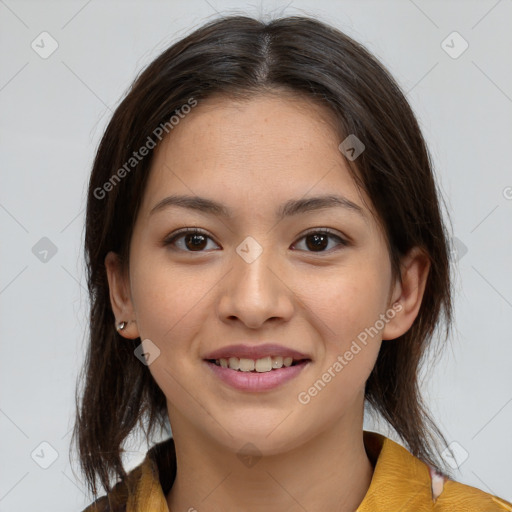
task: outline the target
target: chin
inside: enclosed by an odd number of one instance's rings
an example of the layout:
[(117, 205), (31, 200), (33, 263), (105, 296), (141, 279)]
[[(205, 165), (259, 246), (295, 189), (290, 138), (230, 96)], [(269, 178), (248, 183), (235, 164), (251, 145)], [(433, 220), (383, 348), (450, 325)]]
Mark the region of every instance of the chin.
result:
[(239, 456), (251, 456), (255, 457), (279, 455), (293, 450), (299, 447), (313, 437), (315, 433), (298, 430), (297, 426), (291, 423), (285, 426), (283, 420), (282, 414), (279, 421), (263, 422), (257, 424), (240, 422), (234, 423), (232, 427), (225, 423), (223, 426), (226, 427), (227, 432), (223, 430), (219, 432), (220, 436), (214, 439), (227, 450)]

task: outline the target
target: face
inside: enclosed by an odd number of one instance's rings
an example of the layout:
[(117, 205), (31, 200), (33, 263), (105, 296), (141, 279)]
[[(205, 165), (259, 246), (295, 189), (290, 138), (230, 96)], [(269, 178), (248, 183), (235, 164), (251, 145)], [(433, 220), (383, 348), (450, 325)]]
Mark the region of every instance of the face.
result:
[[(273, 454), (294, 448), (330, 429), (361, 424), (365, 383), (376, 360), (382, 339), (398, 337), (408, 328), (418, 309), (403, 307), (411, 297), (393, 277), (385, 239), (370, 210), (372, 202), (356, 186), (348, 170), (328, 111), (293, 96), (263, 96), (239, 103), (224, 99), (211, 99), (199, 104), (157, 149), (131, 241), (129, 269), (123, 274), (112, 252), (107, 258), (112, 303), (117, 320), (132, 320), (122, 335), (132, 338), (141, 337), (146, 351), (156, 356), (148, 368), (165, 395), (174, 437), (199, 434), (234, 452), (249, 441), (263, 453)], [(256, 370), (250, 373), (222, 367), (206, 360), (221, 358), (214, 353), (226, 347), (226, 357), (243, 356), (242, 366), (256, 360)], [(217, 208), (198, 208), (199, 203), (171, 202), (168, 197), (182, 195), (203, 198), (219, 204)], [(277, 367), (286, 354), (292, 354), (293, 365), (267, 371), (266, 363)]]

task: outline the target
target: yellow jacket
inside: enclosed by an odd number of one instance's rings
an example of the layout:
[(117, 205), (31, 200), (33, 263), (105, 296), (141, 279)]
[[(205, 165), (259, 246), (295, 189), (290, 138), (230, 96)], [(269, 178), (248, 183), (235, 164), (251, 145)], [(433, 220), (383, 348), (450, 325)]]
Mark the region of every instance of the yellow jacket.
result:
[[(364, 431), (364, 442), (368, 455), (374, 466), (374, 471), (369, 489), (356, 512), (512, 512), (512, 504), (475, 488), (450, 480), (443, 483), (435, 483), (428, 466), (392, 440), (374, 432)], [(152, 447), (141, 464), (128, 473), (127, 479), (135, 486), (135, 492), (128, 497), (126, 481), (119, 482), (109, 494), (100, 498), (82, 512), (170, 512), (167, 505), (166, 497), (176, 476), (176, 458), (173, 438)]]

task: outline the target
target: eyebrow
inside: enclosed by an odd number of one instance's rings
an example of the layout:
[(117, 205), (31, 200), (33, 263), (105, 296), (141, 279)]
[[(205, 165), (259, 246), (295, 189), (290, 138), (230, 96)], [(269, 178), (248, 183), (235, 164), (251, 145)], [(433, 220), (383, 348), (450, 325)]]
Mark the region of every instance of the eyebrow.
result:
[[(337, 207), (346, 209), (365, 217), (364, 211), (360, 206), (343, 196), (337, 195), (325, 195), (314, 197), (289, 200), (278, 208), (276, 212), (276, 217), (279, 221), (286, 217), (297, 215), (317, 210)], [(233, 216), (231, 210), (223, 204), (210, 199), (198, 196), (182, 195), (171, 195), (158, 202), (150, 211), (150, 215), (169, 207), (176, 206), (193, 210), (226, 218), (230, 218)]]

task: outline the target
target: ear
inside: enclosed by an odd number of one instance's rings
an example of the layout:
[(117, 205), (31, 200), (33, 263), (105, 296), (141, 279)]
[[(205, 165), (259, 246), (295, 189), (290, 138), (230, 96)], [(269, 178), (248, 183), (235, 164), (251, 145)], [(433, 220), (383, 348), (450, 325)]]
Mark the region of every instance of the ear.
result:
[(116, 325), (112, 327), (115, 328), (121, 322), (126, 322), (126, 327), (122, 330), (118, 330), (119, 334), (128, 339), (134, 339), (139, 337), (138, 329), (135, 319), (135, 312), (131, 298), (129, 282), (129, 278), (124, 268), (118, 255), (112, 251), (107, 254), (105, 260), (105, 264), (109, 287), (111, 305), (116, 319)]
[(428, 275), (430, 268), (430, 260), (426, 253), (418, 247), (413, 247), (402, 260), (400, 264), (401, 274), (401, 283), (398, 277), (392, 290), (389, 313), (393, 309), (394, 315), (385, 326), (382, 332), (383, 335), (382, 340), (393, 340), (404, 334), (409, 330), (417, 316), (422, 302)]

